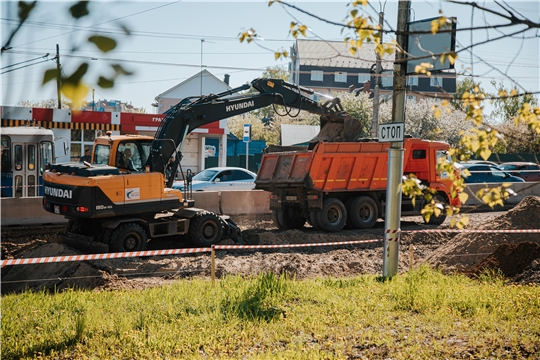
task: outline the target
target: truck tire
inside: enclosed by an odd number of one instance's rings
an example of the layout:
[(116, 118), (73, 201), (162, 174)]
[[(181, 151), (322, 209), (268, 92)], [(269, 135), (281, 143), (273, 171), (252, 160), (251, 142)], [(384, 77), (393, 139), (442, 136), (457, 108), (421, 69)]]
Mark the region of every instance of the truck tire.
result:
[(324, 200), (322, 212), (317, 212), (316, 220), (321, 229), (325, 231), (332, 232), (337, 232), (343, 229), (345, 225), (347, 217), (347, 212), (345, 206), (342, 201), (336, 198), (329, 198)]
[(283, 224), (279, 220), (283, 217), (278, 217), (278, 212), (282, 212), (279, 210), (272, 210), (272, 220), (274, 224), (279, 230), (283, 230), (285, 229)]
[(291, 207), (286, 207), (282, 210), (272, 210), (272, 218), (277, 227), (281, 230), (300, 229), (304, 227), (306, 220), (298, 209)]
[(133, 223), (124, 223), (114, 230), (110, 236), (110, 243), (109, 247), (112, 252), (125, 252), (142, 251), (146, 249), (147, 241), (147, 236), (145, 231), (140, 225)]
[[(446, 220), (447, 216), (446, 212), (444, 209), (438, 217), (433, 215), (430, 218), (429, 222), (424, 219), (424, 223), (431, 225), (441, 225)], [(434, 197), (434, 201), (441, 203), (445, 208), (448, 204), (445, 199), (442, 195), (438, 194)]]
[(209, 212), (204, 212), (194, 216), (190, 221), (188, 232), (188, 236), (193, 244), (199, 246), (210, 246), (220, 241), (221, 240), (223, 231), (220, 219), (216, 214)]
[(314, 211), (310, 211), (310, 217), (309, 221), (312, 226), (315, 230), (321, 230), (321, 228), (318, 223), (317, 221), (317, 217), (319, 212)]
[(352, 226), (358, 229), (365, 229), (373, 227), (376, 222), (378, 218), (378, 210), (377, 205), (371, 197), (367, 196), (360, 196), (353, 199), (349, 205), (348, 210), (348, 222), (350, 222)]
[(291, 229), (299, 229), (303, 228), (306, 222), (306, 218), (304, 216), (301, 208), (299, 207), (288, 207), (285, 209), (284, 216), (284, 224), (285, 224)]

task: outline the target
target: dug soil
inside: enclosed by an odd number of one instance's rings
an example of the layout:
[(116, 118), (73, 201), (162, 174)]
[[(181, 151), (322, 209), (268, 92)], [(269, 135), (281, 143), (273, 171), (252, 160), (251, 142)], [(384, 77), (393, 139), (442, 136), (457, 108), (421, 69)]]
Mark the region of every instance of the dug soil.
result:
[[(540, 228), (540, 197), (528, 197), (507, 212), (469, 213), (468, 230), (485, 230), (479, 233), (422, 232), (418, 230), (449, 230), (449, 219), (439, 227), (425, 225), (420, 217), (404, 217), (401, 222), (402, 234), (399, 249), (399, 272), (410, 270), (411, 250), (415, 267), (425, 262), (447, 273), (460, 272), (475, 278), (487, 272), (503, 275), (509, 282), (540, 284), (540, 234), (526, 231)], [(380, 221), (371, 230), (344, 230), (338, 233), (325, 233), (309, 227), (299, 230), (280, 231), (266, 217), (236, 218), (241, 229), (245, 245), (264, 245), (313, 244), (308, 247), (236, 249), (216, 251), (215, 269), (217, 278), (229, 275), (251, 276), (263, 272), (286, 273), (299, 279), (322, 277), (350, 277), (363, 274), (383, 275), (383, 259), (384, 222)], [(20, 292), (28, 288), (60, 291), (70, 288), (103, 290), (110, 289), (139, 289), (171, 283), (180, 278), (211, 277), (211, 257), (209, 253), (160, 256), (8, 266), (2, 268), (2, 294)], [(56, 234), (63, 230), (58, 226), (26, 229), (2, 227), (2, 259), (59, 256), (79, 254), (77, 250), (55, 242)], [(148, 250), (190, 247), (181, 237), (150, 241)], [(359, 240), (379, 240), (374, 242), (350, 245), (344, 243)], [(219, 245), (232, 245), (231, 240), (225, 240)], [(505, 230), (519, 230), (520, 232), (501, 232)], [(489, 230), (502, 230), (494, 233)]]

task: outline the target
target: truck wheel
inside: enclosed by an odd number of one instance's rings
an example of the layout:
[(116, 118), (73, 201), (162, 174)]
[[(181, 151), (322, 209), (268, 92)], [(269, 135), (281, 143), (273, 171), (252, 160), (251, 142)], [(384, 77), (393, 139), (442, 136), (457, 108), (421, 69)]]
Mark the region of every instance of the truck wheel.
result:
[(272, 213), (273, 220), (276, 224), (281, 230), (300, 229), (305, 225), (306, 220), (298, 209), (291, 207), (285, 207), (283, 211), (281, 210), (273, 210)]
[(272, 220), (275, 226), (280, 230), (285, 230), (285, 229), (284, 225), (280, 222), (280, 219), (282, 219), (282, 216), (278, 216), (278, 213), (283, 213), (279, 210), (272, 210)]
[(216, 214), (208, 212), (204, 212), (193, 217), (190, 221), (188, 233), (189, 237), (194, 245), (201, 246), (210, 246), (220, 241), (221, 240), (223, 231), (220, 219)]
[(317, 215), (319, 212), (314, 211), (310, 211), (310, 217), (309, 221), (312, 226), (315, 230), (321, 230), (321, 228), (318, 223), (317, 220)]
[(378, 217), (378, 213), (377, 206), (374, 200), (367, 196), (360, 196), (353, 199), (350, 204), (348, 210), (348, 219), (353, 226), (358, 229), (364, 229), (371, 228), (376, 222)]
[[(424, 222), (430, 225), (441, 225), (446, 219), (447, 215), (445, 210), (444, 209), (438, 217), (433, 215), (430, 218), (429, 222), (424, 219)], [(445, 208), (448, 204), (445, 199), (442, 195), (438, 194), (434, 196), (435, 201), (442, 204)]]
[(324, 201), (323, 208), (321, 212), (317, 212), (316, 220), (321, 229), (330, 232), (336, 232), (341, 230), (345, 225), (347, 217), (347, 212), (345, 206), (341, 200), (334, 198), (329, 198)]
[(121, 225), (115, 230), (113, 232), (110, 237), (110, 247), (111, 251), (116, 252), (123, 252), (142, 251), (146, 249), (147, 242), (147, 238), (146, 234), (144, 230), (140, 225), (133, 223), (126, 223)]

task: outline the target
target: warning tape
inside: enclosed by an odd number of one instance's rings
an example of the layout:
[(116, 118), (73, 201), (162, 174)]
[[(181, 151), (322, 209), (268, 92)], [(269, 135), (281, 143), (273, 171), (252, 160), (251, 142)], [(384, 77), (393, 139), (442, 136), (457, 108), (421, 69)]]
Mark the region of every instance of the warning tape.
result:
[[(383, 242), (385, 239), (372, 239), (368, 240), (363, 240), (321, 243), (288, 244), (272, 245), (214, 245), (210, 248), (196, 248), (155, 250), (131, 252), (114, 253), (79, 255), (59, 256), (35, 258), (11, 259), (1, 260), (0, 267), (11, 265), (24, 265), (50, 263), (113, 259), (136, 257), (159, 256), (202, 253), (207, 253), (213, 250), (229, 250), (252, 249), (266, 249), (289, 248), (312, 247), (349, 245), (371, 243)], [(540, 229), (504, 230), (494, 230), (440, 229), (418, 230), (385, 230), (386, 233), (396, 234), (399, 233), (540, 233)], [(396, 237), (397, 242), (400, 237)]]
[(384, 232), (387, 233), (394, 233), (398, 232), (405, 233), (415, 233), (419, 232), (424, 233), (540, 233), (540, 229), (524, 229), (510, 230), (512, 229), (504, 230), (489, 230), (455, 229), (436, 229), (414, 230), (400, 230), (402, 229), (394, 230), (389, 230), (389, 229)]
[(262, 249), (285, 248), (310, 247), (326, 246), (345, 245), (357, 244), (366, 243), (373, 243), (385, 241), (382, 239), (374, 239), (372, 240), (368, 240), (346, 241), (341, 242), (319, 243), (291, 244), (271, 245), (215, 245), (212, 247), (216, 250), (235, 249)]
[(120, 258), (138, 257), (157, 256), (170, 255), (187, 254), (211, 252), (211, 248), (189, 248), (185, 249), (178, 249), (156, 250), (131, 252), (94, 254), (82, 255), (56, 256), (50, 257), (32, 258), (14, 259), (2, 260), (0, 267), (3, 267), (9, 265), (23, 265), (48, 263), (67, 262), (94, 260), (100, 260)]
[(132, 252), (77, 255), (30, 258), (2, 260), (0, 267), (11, 265), (25, 265), (49, 263), (95, 260), (100, 260), (135, 257), (159, 256), (185, 254), (204, 253), (211, 252), (213, 247), (214, 250), (243, 249), (260, 249), (283, 248), (313, 247), (322, 246), (335, 246), (368, 243), (382, 242), (384, 239), (376, 239), (372, 240), (364, 240), (322, 243), (294, 244), (270, 245), (214, 245), (210, 248), (195, 248), (179, 249), (157, 250)]

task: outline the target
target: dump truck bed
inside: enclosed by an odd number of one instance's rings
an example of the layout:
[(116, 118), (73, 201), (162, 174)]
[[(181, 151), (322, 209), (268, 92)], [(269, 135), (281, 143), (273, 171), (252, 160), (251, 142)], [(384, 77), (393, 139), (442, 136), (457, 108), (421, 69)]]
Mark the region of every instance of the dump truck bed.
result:
[[(295, 188), (302, 187), (306, 190), (315, 190), (325, 192), (371, 191), (385, 190), (387, 181), (388, 157), (388, 149), (391, 143), (383, 143), (372, 141), (364, 142), (320, 142), (311, 150), (303, 150), (267, 153), (263, 155), (256, 181), (256, 189), (271, 191), (281, 188)], [(439, 157), (446, 157), (446, 150), (450, 149), (447, 143), (411, 138), (407, 138), (404, 142), (403, 170), (405, 174), (414, 174), (418, 179), (434, 185), (447, 182), (446, 177), (438, 174), (436, 167)]]
[(286, 152), (268, 153), (263, 156), (256, 181), (256, 188), (270, 191), (274, 188), (281, 187), (296, 187), (300, 186), (310, 189), (325, 191), (382, 190), (386, 187), (388, 149), (389, 143), (362, 142), (323, 143), (318, 144), (313, 150)]

